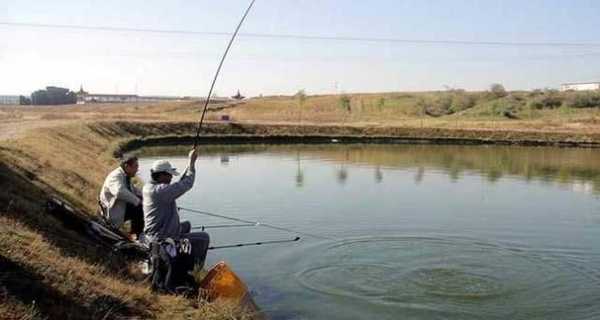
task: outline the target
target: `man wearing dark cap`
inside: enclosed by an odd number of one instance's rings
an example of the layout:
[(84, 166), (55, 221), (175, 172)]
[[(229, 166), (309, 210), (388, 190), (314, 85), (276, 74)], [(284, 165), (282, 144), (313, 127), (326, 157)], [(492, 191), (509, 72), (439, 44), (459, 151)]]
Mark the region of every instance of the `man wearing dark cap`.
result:
[(142, 205), (142, 192), (132, 184), (131, 180), (137, 173), (139, 166), (137, 157), (133, 155), (124, 155), (120, 161), (120, 166), (112, 171), (106, 178), (102, 187), (99, 198), (99, 203), (104, 216), (114, 227), (119, 228), (128, 220), (131, 221), (131, 229), (130, 234), (139, 240), (144, 228), (144, 219)]

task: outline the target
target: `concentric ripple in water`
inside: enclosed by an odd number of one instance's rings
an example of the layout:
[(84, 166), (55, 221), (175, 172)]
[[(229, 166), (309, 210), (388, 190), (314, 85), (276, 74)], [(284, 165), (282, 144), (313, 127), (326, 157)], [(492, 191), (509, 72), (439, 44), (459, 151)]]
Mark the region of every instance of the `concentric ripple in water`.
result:
[[(366, 301), (372, 304), (411, 311), (481, 317), (486, 314), (509, 317), (558, 317), (562, 314), (580, 315), (574, 318), (588, 318), (598, 314), (592, 314), (593, 305), (598, 303), (600, 295), (600, 285), (590, 276), (562, 262), (564, 258), (559, 259), (530, 252), (462, 238), (391, 237), (387, 238), (365, 238), (342, 241), (314, 251), (320, 253), (312, 259), (317, 265), (298, 273), (298, 280), (303, 286), (318, 293)], [(571, 288), (576, 287), (581, 288), (576, 292), (565, 292), (565, 282)]]

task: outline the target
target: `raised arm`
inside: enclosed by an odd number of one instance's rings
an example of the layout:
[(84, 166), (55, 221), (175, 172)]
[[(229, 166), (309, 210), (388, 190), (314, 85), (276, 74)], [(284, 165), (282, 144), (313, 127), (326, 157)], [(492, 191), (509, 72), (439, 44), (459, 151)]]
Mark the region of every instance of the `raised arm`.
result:
[(189, 154), (189, 160), (188, 165), (179, 181), (166, 185), (161, 185), (157, 190), (162, 200), (167, 201), (172, 201), (178, 198), (188, 191), (192, 188), (195, 180), (195, 163), (197, 159), (197, 150), (193, 149)]

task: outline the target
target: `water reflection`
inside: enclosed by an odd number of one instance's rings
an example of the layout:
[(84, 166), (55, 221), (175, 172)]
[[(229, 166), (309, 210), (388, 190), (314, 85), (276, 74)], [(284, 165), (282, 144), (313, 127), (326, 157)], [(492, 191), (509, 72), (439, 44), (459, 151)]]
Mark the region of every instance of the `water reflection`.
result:
[(416, 173), (414, 179), (415, 184), (418, 185), (422, 182), (425, 174), (425, 168), (421, 166), (421, 167), (418, 168)]
[(345, 148), (342, 150), (343, 156), (342, 160), (337, 160), (340, 164), (339, 168), (336, 173), (336, 176), (337, 180), (340, 185), (344, 185), (345, 184), (347, 179), (348, 179), (348, 170), (346, 169), (346, 165), (352, 163), (350, 160), (350, 148)]
[(374, 178), (376, 183), (381, 183), (383, 180), (383, 173), (380, 166), (378, 164), (375, 168)]
[(304, 185), (304, 174), (303, 170), (301, 166), (301, 162), (300, 151), (298, 150), (296, 154), (296, 158), (297, 164), (295, 179), (296, 185), (298, 188), (302, 188)]
[[(229, 165), (231, 155), (265, 153), (284, 157), (295, 154), (296, 166), (293, 176), (295, 185), (300, 188), (305, 186), (307, 174), (302, 164), (303, 160), (317, 159), (336, 163), (335, 179), (341, 186), (346, 184), (353, 169), (366, 166), (374, 169), (374, 183), (382, 183), (385, 170), (416, 170), (413, 182), (417, 185), (422, 183), (427, 169), (445, 173), (452, 182), (457, 182), (467, 175), (480, 175), (493, 184), (508, 176), (516, 177), (528, 182), (535, 181), (571, 185), (573, 190), (589, 193), (600, 193), (600, 150), (592, 149), (572, 149), (545, 147), (483, 146), (442, 146), (420, 145), (369, 145), (365, 144), (347, 145), (287, 145), (281, 146), (251, 145), (202, 146), (204, 155), (219, 157), (222, 165)], [(149, 147), (141, 151), (144, 156), (183, 154), (187, 147)]]
[(223, 166), (227, 166), (229, 163), (230, 159), (228, 154), (223, 154), (222, 156), (221, 154), (220, 161)]
[(338, 170), (336, 172), (336, 178), (338, 182), (340, 185), (344, 185), (345, 184), (348, 177), (348, 172), (343, 163)]

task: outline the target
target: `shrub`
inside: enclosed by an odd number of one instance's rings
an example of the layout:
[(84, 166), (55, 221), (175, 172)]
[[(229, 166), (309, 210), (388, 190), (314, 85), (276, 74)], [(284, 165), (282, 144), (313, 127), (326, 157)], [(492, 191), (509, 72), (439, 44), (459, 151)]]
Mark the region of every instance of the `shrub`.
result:
[(425, 114), (436, 117), (450, 114), (462, 111), (473, 107), (476, 105), (477, 99), (475, 95), (466, 93), (465, 90), (459, 89), (453, 89), (448, 91), (439, 93), (433, 97), (421, 98), (417, 99), (417, 105), (423, 112)]
[(587, 108), (600, 107), (600, 91), (590, 91), (586, 92), (571, 92), (567, 93), (564, 102), (565, 107), (577, 108)]
[(535, 89), (533, 90), (528, 93), (528, 97), (535, 97), (543, 94), (544, 93), (542, 89)]
[(506, 117), (512, 119), (518, 119), (517, 115), (518, 111), (522, 108), (523, 104), (522, 100), (512, 95), (506, 97), (492, 102), (491, 109), (492, 114)]
[(476, 98), (472, 95), (468, 94), (463, 90), (458, 90), (453, 93), (451, 104), (449, 110), (451, 113), (455, 113), (474, 107), (476, 103)]
[(341, 108), (345, 111), (351, 112), (351, 100), (349, 96), (344, 94), (345, 95), (341, 95), (339, 99), (339, 104)]
[(417, 106), (423, 110), (423, 113), (433, 117), (437, 117), (449, 114), (451, 113), (450, 109), (452, 104), (452, 95), (447, 93), (443, 93), (434, 97), (422, 98), (417, 101)]
[(503, 85), (498, 83), (497, 83), (490, 85), (490, 92), (493, 97), (497, 98), (501, 98), (507, 96), (507, 92)]
[(377, 106), (380, 112), (381, 111), (382, 111), (385, 105), (385, 99), (384, 97), (380, 97), (377, 102)]
[(300, 89), (295, 95), (295, 96), (298, 101), (299, 106), (302, 107), (304, 104), (307, 98), (306, 93), (304, 89)]
[(31, 99), (27, 97), (21, 95), (20, 97), (19, 95), (19, 104), (22, 105), (31, 105)]
[(563, 102), (563, 98), (559, 93), (553, 90), (545, 90), (544, 92), (534, 97), (529, 101), (528, 105), (530, 109), (552, 109), (557, 108), (561, 106)]

